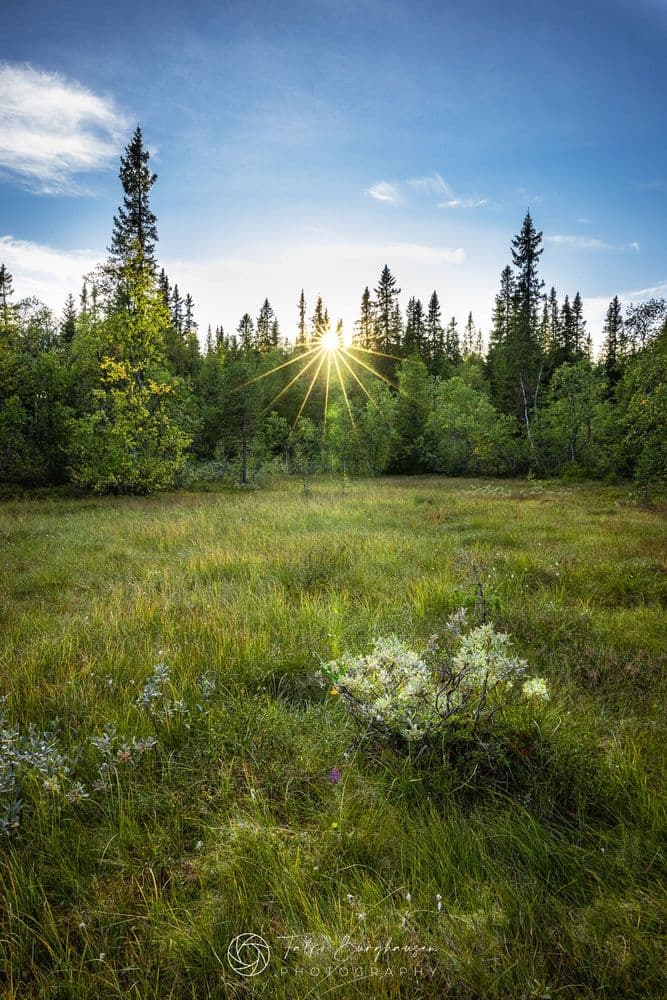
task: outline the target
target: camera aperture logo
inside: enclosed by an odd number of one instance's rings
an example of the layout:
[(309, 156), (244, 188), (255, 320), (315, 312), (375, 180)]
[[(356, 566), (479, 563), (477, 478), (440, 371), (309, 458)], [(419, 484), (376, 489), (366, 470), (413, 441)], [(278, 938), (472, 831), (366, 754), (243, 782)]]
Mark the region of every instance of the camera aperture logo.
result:
[(230, 943), (227, 950), (227, 960), (232, 970), (239, 975), (246, 978), (257, 976), (267, 968), (270, 960), (270, 949), (268, 943), (260, 936), (253, 933), (244, 933), (235, 937)]

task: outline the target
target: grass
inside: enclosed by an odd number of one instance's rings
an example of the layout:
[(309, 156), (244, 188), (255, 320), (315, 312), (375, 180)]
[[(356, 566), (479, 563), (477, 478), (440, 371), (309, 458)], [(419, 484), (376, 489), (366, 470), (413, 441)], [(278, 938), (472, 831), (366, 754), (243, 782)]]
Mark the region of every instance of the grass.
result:
[[(424, 479), (359, 482), (341, 494), (336, 484), (318, 483), (307, 500), (293, 483), (257, 492), (183, 493), (145, 498), (11, 500), (0, 505), (4, 573), (0, 587), (0, 688), (11, 725), (53, 732), (90, 797), (72, 803), (27, 781), (20, 829), (0, 842), (0, 980), (8, 1000), (103, 998), (308, 997), (647, 998), (663, 996), (664, 830), (664, 522), (657, 511), (636, 507), (615, 487)], [(477, 772), (361, 747), (342, 707), (313, 678), (320, 664), (346, 650), (365, 651), (372, 637), (392, 633), (422, 643), (472, 591), (464, 564), (471, 558), (480, 566), (495, 625), (509, 632), (534, 673), (548, 677), (553, 697), (538, 726), (527, 725), (502, 763)], [(169, 698), (187, 701), (192, 716), (153, 719), (135, 700), (159, 659), (170, 667)], [(262, 935), (272, 950), (268, 969), (250, 980), (233, 972), (226, 958), (229, 941), (245, 931)], [(112, 724), (117, 732), (111, 776), (95, 789), (101, 757), (90, 740)], [(121, 761), (116, 746), (154, 732), (157, 748)], [(212, 671), (217, 688), (203, 704), (196, 678)]]

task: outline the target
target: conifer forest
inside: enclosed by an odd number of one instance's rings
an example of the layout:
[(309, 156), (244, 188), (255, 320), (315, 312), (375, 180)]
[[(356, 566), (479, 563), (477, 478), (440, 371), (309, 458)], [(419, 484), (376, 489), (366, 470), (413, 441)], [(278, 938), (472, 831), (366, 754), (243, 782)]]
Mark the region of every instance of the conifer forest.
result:
[(317, 470), (363, 476), (436, 473), (452, 476), (535, 476), (634, 482), (645, 496), (664, 485), (667, 468), (664, 444), (667, 302), (657, 297), (623, 309), (616, 295), (608, 304), (602, 349), (594, 353), (579, 291), (560, 294), (541, 277), (542, 236), (528, 211), (511, 243), (494, 304), (492, 326), (485, 337), (470, 312), (463, 323), (448, 315), (436, 289), (426, 303), (412, 296), (402, 310), (398, 280), (387, 264), (361, 291), (358, 319), (352, 332), (343, 330), (321, 295), (311, 304), (296, 290), (294, 317), (277, 318), (268, 299), (241, 317), (235, 330), (198, 329), (192, 296), (158, 265), (158, 221), (151, 208), (151, 190), (157, 179), (139, 126), (120, 160), (121, 203), (112, 221), (108, 259), (83, 279), (78, 301), (70, 294), (58, 317), (36, 299), (22, 299), (5, 264), (0, 265), (0, 477), (4, 483), (37, 486), (68, 484), (93, 493), (146, 493), (219, 477), (250, 486), (275, 468), (309, 476)]

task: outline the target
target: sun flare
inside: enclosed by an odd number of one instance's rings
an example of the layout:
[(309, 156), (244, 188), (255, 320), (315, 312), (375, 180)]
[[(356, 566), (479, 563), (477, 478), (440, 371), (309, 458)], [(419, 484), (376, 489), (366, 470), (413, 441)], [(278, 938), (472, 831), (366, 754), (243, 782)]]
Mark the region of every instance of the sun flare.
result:
[(332, 330), (331, 330), (324, 333), (321, 338), (320, 343), (321, 348), (326, 351), (331, 352), (338, 350), (341, 345), (340, 342), (338, 333)]

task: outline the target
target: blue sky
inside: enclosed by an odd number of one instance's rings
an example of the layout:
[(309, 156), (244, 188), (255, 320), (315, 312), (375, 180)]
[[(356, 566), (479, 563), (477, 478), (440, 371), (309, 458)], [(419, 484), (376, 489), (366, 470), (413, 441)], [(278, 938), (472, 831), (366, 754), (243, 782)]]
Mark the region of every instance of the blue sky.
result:
[(562, 295), (581, 291), (591, 332), (597, 341), (606, 304), (616, 292), (628, 300), (667, 293), (667, 97), (664, 54), (667, 49), (667, 0), (505, 1), (306, 0), (225, 2), (31, 0), (5, 3), (0, 59), (0, 257), (13, 271), (18, 295), (37, 294), (58, 310), (67, 291), (80, 288), (80, 275), (104, 254), (119, 197), (118, 158), (136, 123), (140, 121), (159, 177), (152, 200), (159, 222), (159, 256), (173, 281), (193, 294), (201, 327), (217, 322), (232, 330), (245, 310), (255, 314), (268, 295), (288, 335), (294, 331), (298, 293), (303, 285), (310, 308), (321, 293), (332, 316), (353, 324), (364, 285), (375, 285), (381, 266), (388, 262), (406, 298), (439, 292), (444, 312), (464, 322), (469, 308), (486, 333), (500, 272), (509, 260), (509, 244), (528, 206), (545, 237), (541, 276)]

